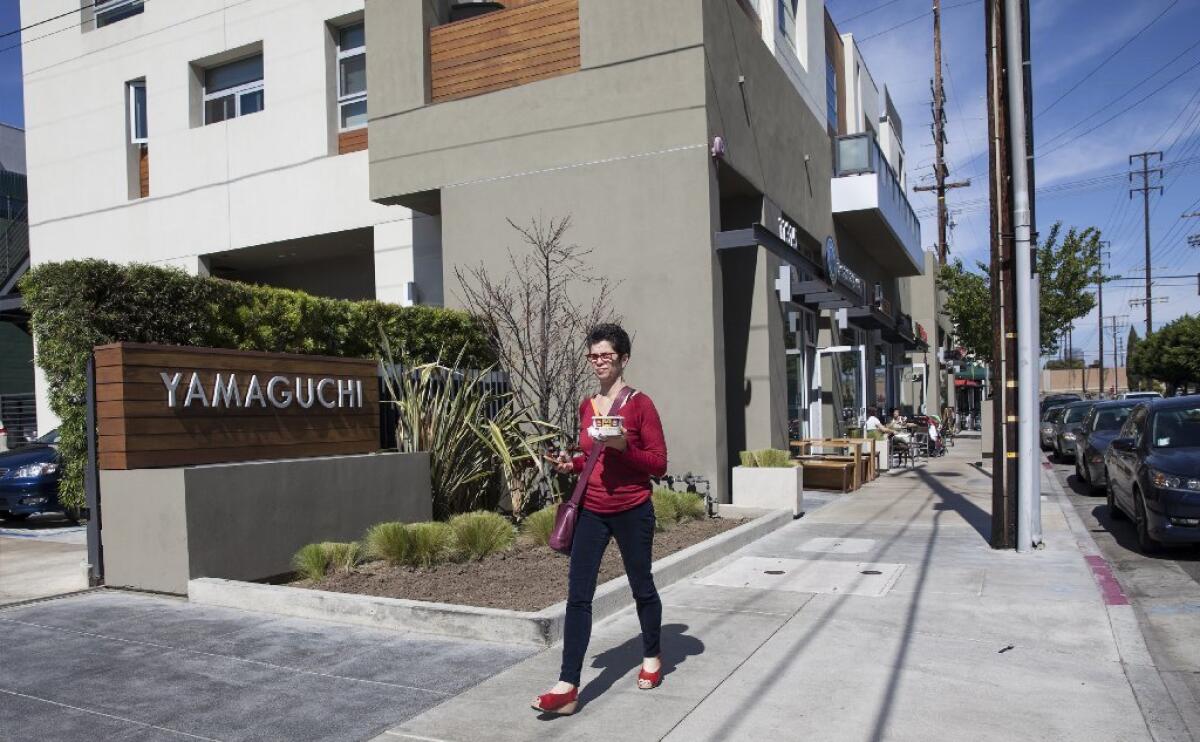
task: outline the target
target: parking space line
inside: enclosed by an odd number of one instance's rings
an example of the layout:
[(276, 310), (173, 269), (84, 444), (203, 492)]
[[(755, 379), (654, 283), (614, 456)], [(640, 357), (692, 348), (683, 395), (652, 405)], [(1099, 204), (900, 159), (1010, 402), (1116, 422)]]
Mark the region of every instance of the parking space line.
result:
[(448, 698), (457, 694), (383, 681), (341, 675), (276, 664), (258, 660), (144, 641), (87, 632), (69, 628), (44, 625), (7, 618), (0, 618), (0, 623), (7, 623), (42, 629), (68, 633), (90, 638), (100, 639), (176, 652), (182, 652), (200, 656), (223, 659), (260, 666), (282, 671), (366, 684), (385, 686), (398, 689), (407, 690)]
[(94, 710), (63, 703), (6, 689), (0, 688), (1, 693), (84, 713), (108, 718), (142, 727), (156, 730), (193, 739), (202, 740), (209, 742), (222, 742), (215, 739), (180, 731)]

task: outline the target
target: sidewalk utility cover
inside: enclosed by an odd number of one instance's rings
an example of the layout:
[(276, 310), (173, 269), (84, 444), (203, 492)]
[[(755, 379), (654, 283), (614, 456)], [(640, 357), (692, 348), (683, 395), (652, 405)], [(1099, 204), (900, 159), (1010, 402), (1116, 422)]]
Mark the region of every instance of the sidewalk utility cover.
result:
[(900, 576), (905, 565), (901, 564), (838, 561), (823, 559), (784, 559), (764, 557), (742, 557), (711, 574), (696, 580), (701, 584), (726, 587), (744, 587), (758, 589), (827, 594), (846, 594), (871, 597), (882, 597), (890, 591)]

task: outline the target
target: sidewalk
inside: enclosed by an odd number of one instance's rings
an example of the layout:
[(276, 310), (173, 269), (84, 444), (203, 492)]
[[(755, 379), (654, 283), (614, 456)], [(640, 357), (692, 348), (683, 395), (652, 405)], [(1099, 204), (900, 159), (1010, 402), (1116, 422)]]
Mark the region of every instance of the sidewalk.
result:
[(1160, 692), (1137, 627), (1110, 610), (1084, 553), (1089, 534), (1069, 521), (1056, 490), (1046, 487), (1043, 509), (1044, 550), (1020, 555), (988, 548), (990, 477), (969, 464), (978, 458), (978, 440), (961, 440), (951, 454), (912, 471), (885, 476), (856, 493), (839, 498), (691, 578), (663, 591), (665, 684), (649, 693), (634, 687), (640, 652), (636, 615), (630, 609), (596, 626), (584, 673), (583, 706), (574, 717), (541, 718), (527, 703), (556, 680), (561, 649), (546, 650), (381, 736), (376, 740), (610, 740), (973, 740), (1178, 740), (1177, 713)]

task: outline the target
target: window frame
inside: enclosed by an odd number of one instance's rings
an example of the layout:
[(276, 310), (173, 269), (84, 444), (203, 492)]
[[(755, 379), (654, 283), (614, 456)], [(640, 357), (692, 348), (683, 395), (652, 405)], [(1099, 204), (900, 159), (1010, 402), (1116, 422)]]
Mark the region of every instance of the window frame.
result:
[[(359, 56), (365, 57), (367, 52), (365, 33), (365, 21), (335, 28), (338, 35), (336, 49), (335, 67), (337, 108), (337, 123), (339, 133), (355, 131), (368, 127), (366, 122), (352, 126), (344, 126), (343, 110), (350, 105), (367, 101), (369, 90), (369, 84), (362, 92), (347, 94), (343, 92), (343, 83), (342, 66), (344, 61)], [(342, 45), (342, 37), (346, 31), (360, 26), (364, 28), (363, 42), (361, 46), (344, 49)]]
[(148, 109), (145, 113), (146, 130), (143, 136), (139, 137), (137, 131), (138, 118), (137, 113), (137, 98), (136, 91), (140, 89), (142, 93), (144, 106), (148, 106), (148, 101), (146, 83), (144, 79), (130, 81), (126, 83), (129, 111), (129, 125), (128, 136), (130, 144), (139, 145), (148, 145)]
[[(247, 115), (242, 112), (242, 97), (255, 92), (263, 92), (263, 104), (261, 108), (250, 113), (265, 111), (265, 63), (262, 76), (257, 80), (212, 92), (207, 89), (207, 76), (210, 71), (224, 67), (257, 57), (263, 58), (263, 53), (258, 53), (213, 66), (204, 68), (201, 72), (201, 113), (203, 126), (227, 121)], [(233, 95), (234, 101), (234, 112), (232, 116), (215, 121), (210, 121), (208, 103), (215, 100), (219, 100)]]
[[(795, 39), (797, 22), (796, 15), (798, 11), (796, 0), (777, 0), (776, 6), (777, 20), (777, 26), (778, 30), (783, 37), (795, 43)], [(790, 27), (786, 22), (790, 19)]]
[[(96, 0), (93, 9), (95, 28), (103, 28), (144, 12), (145, 6), (145, 0)], [(134, 12), (120, 13), (135, 7), (139, 9)]]

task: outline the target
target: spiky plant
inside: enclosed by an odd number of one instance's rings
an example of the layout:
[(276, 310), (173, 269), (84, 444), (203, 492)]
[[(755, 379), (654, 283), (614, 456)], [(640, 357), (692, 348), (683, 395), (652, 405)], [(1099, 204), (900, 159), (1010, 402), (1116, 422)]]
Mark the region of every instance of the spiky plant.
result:
[(515, 540), (516, 529), (508, 519), (497, 513), (480, 511), (453, 516), (448, 523), (454, 534), (454, 550), (465, 558), (479, 560), (491, 554), (510, 548)]
[(328, 552), (321, 543), (305, 545), (293, 556), (292, 563), (295, 569), (303, 578), (314, 582), (322, 579), (326, 574), (330, 565)]
[(399, 522), (384, 522), (371, 527), (367, 532), (364, 539), (367, 554), (373, 557), (385, 560), (393, 564), (409, 564), (411, 560), (413, 537), (406, 524)]

